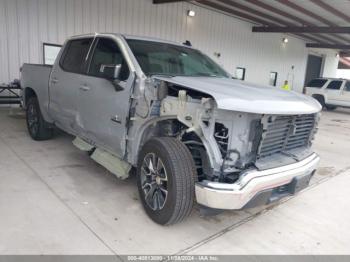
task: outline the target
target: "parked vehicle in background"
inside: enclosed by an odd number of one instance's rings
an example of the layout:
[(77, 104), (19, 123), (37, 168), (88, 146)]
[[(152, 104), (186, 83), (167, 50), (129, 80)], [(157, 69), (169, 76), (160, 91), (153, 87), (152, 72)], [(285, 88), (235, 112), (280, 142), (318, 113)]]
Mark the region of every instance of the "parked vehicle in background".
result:
[(320, 159), (311, 147), (321, 108), (315, 100), (303, 95), (235, 80), (223, 69), (201, 52), (191, 47), (163, 40), (115, 34), (93, 34), (71, 37), (64, 45), (53, 66), (23, 64), (21, 82), (24, 92), (24, 105), (27, 111), (27, 123), (30, 136), (35, 140), (51, 139), (53, 127), (58, 127), (75, 136), (74, 144), (80, 149), (88, 152), (93, 159), (122, 179), (127, 178), (132, 167), (136, 169), (138, 189), (144, 209), (151, 219), (160, 224), (171, 224), (179, 222), (190, 214), (195, 200), (203, 208), (226, 209), (243, 209), (271, 203), (307, 187)]
[(318, 78), (310, 81), (305, 88), (306, 94), (314, 98), (320, 103), (323, 108), (330, 110), (335, 110), (338, 106), (345, 107), (350, 107), (350, 80), (345, 79), (327, 78)]

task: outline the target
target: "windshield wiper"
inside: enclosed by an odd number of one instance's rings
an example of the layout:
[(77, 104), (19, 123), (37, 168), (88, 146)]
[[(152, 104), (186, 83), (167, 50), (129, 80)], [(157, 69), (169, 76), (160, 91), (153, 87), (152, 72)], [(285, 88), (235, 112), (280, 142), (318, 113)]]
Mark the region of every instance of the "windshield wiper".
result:
[[(151, 73), (147, 75), (151, 76), (149, 77), (158, 76), (175, 77), (179, 76), (184, 77), (218, 77), (220, 76), (213, 74), (202, 73), (192, 74), (194, 75), (178, 74), (162, 73)], [(221, 76), (220, 77), (224, 77), (222, 76)]]

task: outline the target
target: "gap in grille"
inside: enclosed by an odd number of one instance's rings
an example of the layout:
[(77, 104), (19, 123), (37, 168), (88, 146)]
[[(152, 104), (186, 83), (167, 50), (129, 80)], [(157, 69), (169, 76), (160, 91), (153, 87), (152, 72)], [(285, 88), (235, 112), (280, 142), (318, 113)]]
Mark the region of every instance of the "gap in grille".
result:
[(258, 158), (261, 158), (284, 152), (292, 149), (309, 146), (313, 131), (315, 126), (316, 118), (316, 114), (309, 114), (311, 115), (288, 116), (279, 116), (275, 118), (275, 120), (268, 123), (267, 126), (264, 137), (261, 142), (260, 149), (258, 154)]

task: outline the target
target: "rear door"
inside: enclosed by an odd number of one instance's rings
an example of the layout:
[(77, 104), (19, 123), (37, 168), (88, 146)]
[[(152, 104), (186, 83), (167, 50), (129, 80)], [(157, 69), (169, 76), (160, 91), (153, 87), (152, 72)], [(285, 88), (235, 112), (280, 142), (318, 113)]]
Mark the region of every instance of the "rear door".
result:
[(341, 90), (340, 102), (338, 103), (343, 106), (350, 107), (350, 81), (345, 81), (345, 83)]
[(79, 92), (81, 87), (87, 64), (87, 57), (94, 38), (82, 38), (68, 41), (59, 60), (55, 62), (50, 79), (50, 102), (49, 107), (50, 115), (58, 126), (71, 133), (77, 134), (79, 122), (77, 118), (77, 108)]
[(325, 91), (327, 96), (326, 103), (329, 104), (336, 105), (340, 105), (341, 103), (341, 89), (344, 81), (340, 80), (332, 80), (327, 86)]
[[(83, 136), (100, 147), (104, 148), (114, 153), (120, 157), (123, 157), (125, 152), (127, 125), (130, 105), (131, 87), (134, 81), (134, 76), (130, 71), (129, 67), (119, 45), (114, 38), (101, 37), (96, 39), (89, 61), (89, 66), (83, 82), (84, 88), (79, 90), (79, 95), (78, 110), (84, 132)], [(101, 70), (101, 65), (120, 65), (122, 66), (119, 81), (119, 85), (122, 89), (116, 88), (112, 81), (105, 79)]]

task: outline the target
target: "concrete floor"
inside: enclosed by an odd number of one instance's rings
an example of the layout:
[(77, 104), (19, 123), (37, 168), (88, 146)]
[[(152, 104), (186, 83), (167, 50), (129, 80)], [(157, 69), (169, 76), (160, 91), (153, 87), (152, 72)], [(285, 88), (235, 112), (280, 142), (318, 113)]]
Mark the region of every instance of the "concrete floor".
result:
[(36, 142), (30, 139), (26, 131), (24, 115), (17, 110), (0, 108), (0, 254), (350, 254), (350, 206), (349, 202), (350, 170), (349, 154), (350, 150), (350, 111), (343, 109), (332, 112), (323, 112), (320, 128), (315, 143), (315, 148), (322, 158), (319, 170), (313, 179), (310, 187), (294, 197), (284, 200), (279, 204), (265, 209), (259, 208), (238, 212), (226, 212), (214, 217), (200, 217), (198, 210), (194, 210), (190, 218), (180, 224), (169, 227), (155, 225), (145, 214), (140, 204), (134, 177), (124, 181), (120, 181), (71, 144), (72, 137), (62, 133), (50, 141)]

